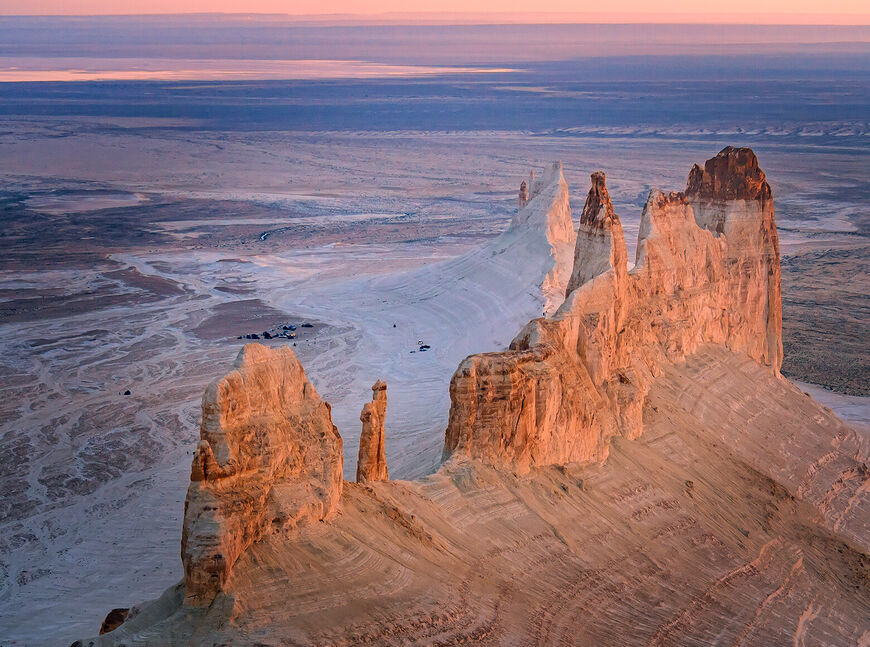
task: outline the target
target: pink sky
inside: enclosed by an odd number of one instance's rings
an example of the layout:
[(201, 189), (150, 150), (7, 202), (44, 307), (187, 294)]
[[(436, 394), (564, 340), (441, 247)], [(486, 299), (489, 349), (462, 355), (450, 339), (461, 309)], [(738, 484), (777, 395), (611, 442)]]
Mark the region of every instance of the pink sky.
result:
[[(709, 8), (694, 0), (612, 0), (603, 4), (598, 0), (539, 0), (533, 4), (525, 0), (440, 0), (437, 6), (438, 12), (487, 13), (525, 13), (525, 18), (561, 21), (576, 21), (585, 18), (591, 21), (638, 20), (642, 22), (693, 19), (708, 21), (769, 22), (819, 22), (857, 24), (867, 24), (870, 13), (867, 0), (829, 0), (823, 3), (816, 0), (730, 0), (726, 3), (708, 3)], [(424, 12), (432, 14), (433, 6), (432, 0), (0, 0), (0, 14), (147, 14), (203, 12), (291, 14), (365, 14)], [(536, 13), (529, 13), (529, 6), (534, 6)], [(548, 14), (564, 14), (560, 16), (544, 16)], [(607, 14), (601, 14), (602, 8), (606, 8)]]

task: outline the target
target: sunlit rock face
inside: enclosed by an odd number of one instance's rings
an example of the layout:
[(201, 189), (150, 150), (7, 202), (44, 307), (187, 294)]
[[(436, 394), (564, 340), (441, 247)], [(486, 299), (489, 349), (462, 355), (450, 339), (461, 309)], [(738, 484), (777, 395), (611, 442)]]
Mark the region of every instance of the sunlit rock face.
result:
[(365, 482), (389, 480), (389, 473), (387, 467), (385, 449), (385, 422), (387, 402), (387, 385), (379, 379), (372, 387), (372, 401), (364, 404), (360, 417), (362, 424), (356, 478), (356, 482)]
[(195, 607), (208, 606), (221, 591), (239, 555), (254, 542), (271, 533), (287, 532), (305, 523), (326, 518), (336, 506), (342, 493), (342, 441), (331, 419), (330, 410), (307, 379), (299, 361), (289, 348), (271, 349), (254, 343), (243, 347), (231, 372), (210, 384), (203, 397), (200, 439), (192, 461), (190, 486), (186, 498), (182, 542), (185, 605)]
[(625, 265), (625, 248), (623, 232), (618, 216), (615, 214), (606, 185), (604, 171), (597, 171), (591, 175), (591, 184), (581, 216), (577, 232), (572, 273), (567, 285), (566, 295), (596, 276), (602, 274), (612, 267), (619, 267)]
[[(530, 321), (507, 351), (473, 356), (463, 362), (451, 383), (452, 408), (445, 465), (419, 481), (341, 483), (341, 442), (328, 413), (291, 352), (247, 345), (233, 371), (210, 387), (203, 400), (202, 440), (194, 460), (184, 528), (185, 579), (154, 601), (135, 606), (114, 630), (76, 645), (486, 645), (523, 644), (554, 645), (863, 645), (870, 634), (870, 474), (867, 439), (779, 375), (779, 274), (772, 200), (752, 154), (728, 149), (693, 175), (701, 189), (678, 193), (651, 192), (644, 210), (636, 265), (629, 273), (619, 219), (612, 213), (603, 176), (596, 173), (581, 223), (610, 231), (577, 246), (578, 264), (602, 268), (572, 291), (553, 317)], [(387, 388), (379, 381), (364, 408), (360, 473), (379, 474)]]
[(728, 147), (701, 167), (691, 169), (687, 191), (667, 194), (652, 190), (642, 213), (635, 267), (629, 272), (621, 225), (613, 210), (602, 173), (593, 174), (576, 241), (574, 266), (566, 300), (553, 317), (532, 320), (513, 341), (508, 352), (473, 355), (461, 363), (451, 382), (451, 413), (445, 437), (445, 457), (461, 454), (524, 473), (533, 466), (606, 458), (609, 438), (617, 433), (633, 439), (642, 432), (642, 407), (653, 378), (661, 374), (664, 366), (694, 353), (703, 343), (716, 343), (755, 359), (778, 375), (782, 357), (779, 255), (771, 191), (752, 151)]

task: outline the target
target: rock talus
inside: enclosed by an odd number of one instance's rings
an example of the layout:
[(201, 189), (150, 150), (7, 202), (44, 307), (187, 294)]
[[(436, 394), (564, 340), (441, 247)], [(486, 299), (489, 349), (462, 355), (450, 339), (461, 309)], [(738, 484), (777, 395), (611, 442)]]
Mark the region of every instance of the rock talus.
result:
[(300, 363), (290, 348), (271, 349), (254, 343), (243, 347), (230, 373), (209, 385), (203, 397), (200, 437), (191, 468), (191, 481), (186, 498), (182, 542), (184, 572), (185, 606), (207, 607), (222, 590), (233, 565), (247, 547), (270, 533), (289, 531), (306, 522), (324, 519), (337, 506), (342, 490), (342, 441), (331, 419), (330, 410), (307, 379)]
[(782, 357), (779, 256), (771, 192), (752, 150), (728, 148), (701, 167), (691, 169), (687, 191), (667, 194), (652, 190), (642, 213), (635, 266), (629, 273), (622, 228), (610, 202), (603, 173), (594, 173), (576, 239), (574, 265), (565, 302), (551, 318), (533, 319), (513, 341), (508, 352), (473, 355), (461, 363), (451, 382), (451, 412), (445, 436), (445, 457), (463, 455), (524, 473), (534, 466), (606, 458), (609, 438), (617, 433), (635, 439), (642, 431), (641, 409), (650, 384), (666, 364), (688, 357), (703, 343), (715, 343), (748, 355), (778, 375)]
[(372, 387), (372, 401), (364, 404), (360, 417), (362, 424), (356, 478), (356, 482), (365, 482), (389, 480), (385, 451), (385, 421), (387, 401), (387, 385), (379, 379)]

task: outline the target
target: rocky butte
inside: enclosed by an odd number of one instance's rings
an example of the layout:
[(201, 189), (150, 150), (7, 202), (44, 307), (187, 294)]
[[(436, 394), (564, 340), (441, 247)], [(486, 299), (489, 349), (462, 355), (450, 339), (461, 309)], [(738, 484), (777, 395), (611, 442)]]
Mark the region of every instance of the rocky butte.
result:
[[(868, 441), (782, 377), (779, 253), (771, 190), (752, 150), (727, 148), (691, 172), (684, 192), (651, 191), (643, 211), (635, 265), (629, 272), (621, 223), (610, 202), (604, 173), (596, 172), (578, 225), (572, 271), (562, 284), (568, 296), (552, 315), (529, 322), (505, 351), (475, 355), (463, 360), (450, 383), (451, 408), (441, 469), (420, 481), (341, 482), (341, 441), (328, 412), (291, 352), (246, 345), (231, 373), (211, 385), (203, 398), (202, 439), (194, 457), (181, 546), (186, 576), (156, 601), (134, 605), (118, 627), (81, 645), (457, 645), (867, 645), (870, 640), (870, 478)], [(362, 471), (380, 471), (384, 411), (377, 386), (362, 416), (367, 449), (360, 451)], [(535, 201), (534, 180), (519, 200)]]

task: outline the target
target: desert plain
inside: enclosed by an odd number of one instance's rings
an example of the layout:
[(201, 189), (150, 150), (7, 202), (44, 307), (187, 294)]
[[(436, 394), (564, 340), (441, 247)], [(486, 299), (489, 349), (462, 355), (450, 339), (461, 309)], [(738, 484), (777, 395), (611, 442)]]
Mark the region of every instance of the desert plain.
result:
[[(436, 75), (425, 80), (355, 79), (215, 84), (136, 83), (7, 85), (0, 93), (0, 350), (0, 645), (61, 644), (95, 633), (108, 610), (156, 598), (183, 576), (179, 547), (192, 453), (199, 435), (200, 399), (207, 384), (227, 371), (250, 333), (268, 346), (293, 348), (344, 437), (344, 478), (354, 480), (362, 406), (377, 378), (389, 384), (386, 455), (391, 480), (413, 480), (434, 474), (441, 463), (450, 402), (449, 381), (460, 362), (472, 353), (504, 350), (528, 320), (556, 310), (539, 288), (548, 260), (533, 240), (503, 241), (516, 210), (519, 181), (559, 159), (571, 190), (576, 221), (592, 172), (603, 169), (633, 260), (641, 212), (651, 187), (681, 191), (689, 168), (731, 143), (752, 145), (773, 187), (782, 261), (783, 375), (868, 438), (870, 427), (870, 193), (866, 83), (827, 79), (808, 64), (810, 81), (769, 81), (765, 76), (716, 85), (738, 107), (721, 109), (707, 80), (589, 80), (584, 90), (565, 80), (571, 66), (550, 64), (531, 71)], [(803, 106), (809, 94), (838, 97), (838, 103), (814, 103), (800, 119), (781, 120), (782, 102)], [(671, 382), (689, 391), (707, 378), (702, 355)], [(613, 461), (664, 460), (636, 448), (622, 448)], [(293, 106), (321, 105), (317, 119), (296, 118)], [(275, 113), (244, 113), (250, 96)], [(514, 105), (498, 113), (485, 128), (488, 105)], [(295, 337), (262, 340), (293, 325)], [(631, 499), (632, 483), (611, 487)], [(742, 107), (752, 97), (758, 105), (748, 116)]]

